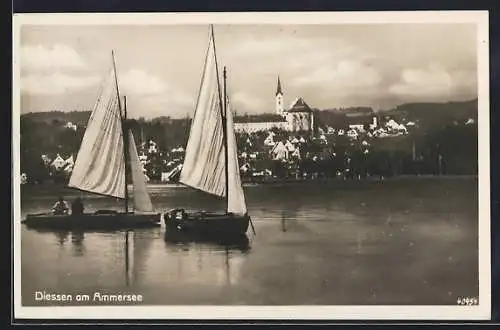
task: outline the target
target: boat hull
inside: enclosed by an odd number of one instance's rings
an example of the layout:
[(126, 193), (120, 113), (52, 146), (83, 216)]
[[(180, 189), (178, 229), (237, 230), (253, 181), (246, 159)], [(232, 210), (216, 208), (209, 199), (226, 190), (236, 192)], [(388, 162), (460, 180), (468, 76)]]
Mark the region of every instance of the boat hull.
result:
[(34, 215), (28, 215), (23, 222), (28, 228), (64, 230), (117, 230), (122, 229), (145, 228), (157, 227), (161, 226), (161, 214), (119, 213), (121, 212), (111, 213), (91, 213), (79, 215), (54, 215), (50, 214)]
[(221, 213), (187, 212), (183, 209), (176, 209), (164, 214), (164, 221), (167, 232), (182, 232), (188, 234), (192, 234), (198, 237), (238, 237), (246, 234), (250, 223), (250, 217), (247, 215), (240, 215)]

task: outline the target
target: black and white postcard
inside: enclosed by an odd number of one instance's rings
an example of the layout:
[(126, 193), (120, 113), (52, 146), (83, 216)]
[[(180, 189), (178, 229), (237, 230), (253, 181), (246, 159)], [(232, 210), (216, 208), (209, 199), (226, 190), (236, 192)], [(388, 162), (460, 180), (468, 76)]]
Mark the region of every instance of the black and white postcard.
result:
[(489, 48), (488, 13), (481, 11), (406, 12), (46, 14), (14, 14), (13, 134), (15, 318), (142, 319), (300, 319), (477, 320), (490, 318)]

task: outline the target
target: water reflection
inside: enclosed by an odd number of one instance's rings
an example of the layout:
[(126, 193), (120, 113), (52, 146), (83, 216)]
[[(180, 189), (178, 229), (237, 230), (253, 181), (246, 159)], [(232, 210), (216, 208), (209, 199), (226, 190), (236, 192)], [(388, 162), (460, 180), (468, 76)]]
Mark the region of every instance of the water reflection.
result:
[[(448, 293), (477, 296), (477, 197), (474, 191), (477, 182), (440, 180), (431, 182), (417, 181), (413, 183), (387, 181), (382, 184), (354, 183), (340, 189), (338, 185), (315, 187), (306, 185), (281, 187), (263, 186), (248, 189), (248, 202), (257, 235), (249, 228), (247, 236), (221, 240), (166, 234), (160, 228), (130, 231), (102, 232), (46, 231), (22, 228), (22, 286), (23, 304), (38, 306), (32, 295), (35, 289), (48, 288), (59, 291), (83, 290), (90, 292), (97, 290), (142, 292), (148, 304), (191, 305), (240, 305), (307, 304), (311, 305), (336, 304), (454, 304)], [(195, 198), (184, 188), (162, 188), (152, 195), (153, 203), (160, 209), (169, 209), (175, 206), (211, 206), (208, 200)], [(52, 206), (52, 200), (34, 194), (25, 198), (23, 213), (32, 213)], [(94, 198), (92, 208), (109, 208), (110, 202), (103, 198)], [(404, 277), (404, 282), (393, 280)]]
[[(239, 270), (245, 257), (251, 249), (250, 240), (247, 235), (243, 235), (234, 237), (203, 237), (173, 232), (165, 232), (164, 236), (165, 246), (170, 255), (171, 254), (177, 258), (177, 278), (186, 280), (186, 276), (198, 277), (198, 280), (204, 280), (208, 281), (215, 280), (214, 285), (217, 281), (223, 286), (230, 286), (236, 283), (239, 276)], [(197, 254), (192, 259), (187, 256)], [(197, 273), (192, 271), (194, 265)], [(195, 266), (190, 260), (192, 261), (196, 260)]]
[(187, 235), (176, 232), (170, 232), (166, 231), (164, 235), (165, 244), (169, 247), (175, 246), (180, 247), (185, 251), (188, 251), (191, 246), (202, 244), (208, 247), (226, 251), (233, 250), (237, 250), (246, 253), (251, 249), (250, 240), (246, 234), (240, 236), (230, 237), (209, 238), (201, 236)]
[[(109, 243), (112, 243), (115, 256), (122, 256), (118, 259), (124, 265), (119, 267), (120, 277), (123, 277), (123, 282), (127, 288), (135, 283), (139, 272), (137, 268), (144, 267), (143, 260), (147, 258), (151, 240), (150, 234), (146, 237), (142, 237), (133, 231), (118, 231), (114, 232), (94, 230), (85, 231), (83, 230), (74, 230), (70, 231), (49, 229), (27, 229), (45, 235), (53, 235), (57, 241), (58, 253), (58, 258), (62, 257), (67, 253), (66, 248), (68, 241), (71, 245), (70, 252), (72, 257), (85, 260), (86, 263), (90, 259), (94, 260), (88, 268), (109, 268), (101, 264), (106, 259), (102, 259), (102, 255), (108, 253)], [(89, 241), (85, 243), (87, 236)], [(87, 252), (86, 243), (89, 247)], [(114, 274), (115, 279), (118, 274)]]
[(83, 242), (85, 237), (85, 233), (79, 230), (75, 231), (60, 230), (42, 229), (35, 229), (36, 232), (41, 233), (50, 233), (54, 235), (56, 239), (58, 245), (62, 250), (65, 246), (67, 241), (68, 241), (68, 237), (71, 237), (71, 243), (73, 255), (79, 257), (84, 256), (85, 249)]
[(71, 234), (71, 239), (73, 250), (73, 254), (74, 256), (78, 256), (80, 257), (84, 255), (84, 251), (85, 251), (83, 242), (85, 237), (84, 232), (82, 231), (72, 231)]
[(298, 213), (297, 210), (298, 210), (297, 205), (287, 205), (290, 206), (281, 211), (281, 218), (280, 216), (281, 222), (281, 228), (282, 232), (286, 232), (289, 230), (289, 226), (290, 222), (297, 218)]
[(55, 233), (59, 246), (62, 247), (64, 246), (68, 238), (69, 234), (69, 232), (67, 231), (60, 231), (62, 232), (57, 232)]

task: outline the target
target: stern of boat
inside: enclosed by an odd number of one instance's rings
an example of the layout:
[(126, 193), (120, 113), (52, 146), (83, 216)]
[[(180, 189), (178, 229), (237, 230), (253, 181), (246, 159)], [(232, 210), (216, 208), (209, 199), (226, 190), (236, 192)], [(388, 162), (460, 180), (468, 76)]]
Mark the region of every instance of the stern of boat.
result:
[(197, 235), (208, 236), (230, 236), (246, 234), (250, 223), (250, 217), (247, 215), (240, 215), (220, 213), (196, 212), (189, 213), (184, 209), (179, 208), (170, 210), (163, 214), (163, 223), (167, 232), (176, 232), (193, 233)]
[(172, 209), (168, 211), (162, 215), (162, 221), (165, 228), (170, 231), (181, 231), (183, 228), (183, 221), (187, 216), (187, 214), (184, 209), (180, 209), (179, 208), (175, 209)]

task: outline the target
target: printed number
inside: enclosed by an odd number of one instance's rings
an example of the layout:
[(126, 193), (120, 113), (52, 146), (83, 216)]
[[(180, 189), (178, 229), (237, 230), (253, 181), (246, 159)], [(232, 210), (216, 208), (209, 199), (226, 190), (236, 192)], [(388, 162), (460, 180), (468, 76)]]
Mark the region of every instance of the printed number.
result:
[(468, 306), (478, 305), (478, 298), (474, 297), (459, 297), (457, 300), (457, 305)]

